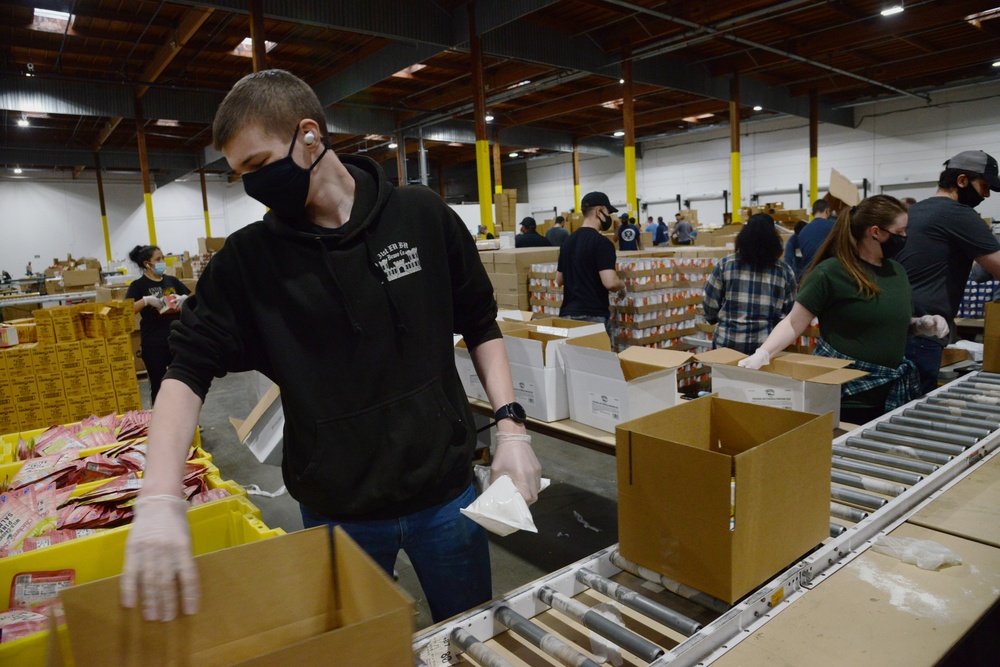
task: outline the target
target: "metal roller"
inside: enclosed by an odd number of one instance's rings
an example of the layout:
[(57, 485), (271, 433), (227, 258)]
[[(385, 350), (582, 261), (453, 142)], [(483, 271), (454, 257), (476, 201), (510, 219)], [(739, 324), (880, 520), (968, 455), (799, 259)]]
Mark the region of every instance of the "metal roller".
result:
[(975, 385), (982, 384), (994, 386), (1000, 386), (1000, 379), (990, 377), (986, 377), (980, 374), (967, 380), (967, 382)]
[(997, 373), (985, 371), (981, 371), (975, 375), (978, 378), (983, 378), (1000, 380), (1000, 373)]
[(890, 423), (897, 424), (930, 430), (936, 432), (944, 432), (967, 436), (974, 438), (978, 441), (986, 437), (991, 433), (990, 429), (976, 428), (969, 426), (962, 426), (949, 423), (942, 420), (934, 420), (923, 418), (917, 418), (900, 415), (894, 415), (890, 417)]
[(860, 436), (868, 439), (933, 452), (954, 456), (961, 455), (964, 451), (963, 447), (946, 443), (930, 442), (922, 439), (874, 429), (868, 429)]
[(1000, 416), (1000, 406), (993, 403), (985, 403), (972, 400), (966, 395), (953, 394), (948, 392), (943, 393), (927, 398), (926, 403), (933, 405), (942, 405), (970, 409)]
[(860, 506), (870, 510), (877, 510), (887, 503), (886, 499), (850, 489), (835, 486), (831, 486), (831, 497), (834, 499)]
[(846, 531), (846, 528), (843, 526), (834, 522), (830, 522), (830, 537), (838, 537)]
[(618, 551), (613, 551), (610, 557), (612, 564), (621, 569), (647, 581), (661, 585), (670, 592), (693, 602), (705, 608), (721, 614), (729, 610), (732, 606), (724, 601), (709, 595), (649, 569), (623, 557)]
[(545, 604), (573, 618), (591, 630), (647, 662), (652, 662), (664, 654), (664, 649), (577, 601), (559, 593), (548, 586), (542, 586), (537, 593), (538, 598)]
[(638, 612), (645, 615), (686, 636), (694, 634), (702, 627), (700, 623), (677, 612), (648, 599), (640, 594), (603, 577), (586, 568), (582, 568), (576, 572), (576, 579), (580, 582)]
[(831, 480), (836, 483), (890, 496), (895, 497), (900, 495), (906, 491), (905, 486), (882, 480), (869, 478), (839, 470), (831, 470)]
[(989, 405), (1000, 405), (1000, 394), (994, 394), (994, 393), (970, 387), (957, 386), (950, 389), (950, 395), (954, 395), (960, 398), (963, 397), (974, 402)]
[(489, 648), (464, 629), (460, 628), (455, 628), (450, 635), (450, 639), (461, 648), (463, 652), (471, 657), (484, 667), (514, 667), (510, 662)]
[(831, 449), (834, 455), (850, 459), (877, 464), (920, 474), (929, 474), (937, 468), (932, 464), (901, 457), (836, 445)]
[(501, 606), (495, 609), (495, 618), (506, 627), (567, 667), (599, 667), (598, 664), (558, 638), (506, 606)]
[(925, 429), (902, 425), (884, 421), (881, 421), (876, 424), (876, 430), (899, 434), (919, 438), (968, 447), (973, 445), (977, 442), (977, 438), (958, 434), (933, 431), (929, 432)]
[(926, 404), (918, 404), (912, 408), (903, 410), (903, 415), (927, 419), (937, 419), (957, 424), (985, 428), (991, 432), (1000, 428), (1000, 418), (996, 418), (984, 413)]
[(919, 482), (924, 478), (920, 475), (916, 474), (869, 464), (837, 456), (833, 458), (833, 467), (845, 471), (881, 478), (889, 481), (911, 486)]
[(868, 513), (855, 508), (840, 504), (835, 502), (830, 502), (830, 511), (832, 516), (856, 523), (861, 521), (868, 517)]
[(972, 390), (994, 396), (1000, 396), (1000, 385), (989, 382), (970, 381), (972, 380), (961, 383), (954, 388), (959, 389), (963, 389)]
[(891, 444), (874, 440), (864, 437), (851, 437), (846, 440), (847, 447), (918, 460), (937, 465), (942, 465), (948, 462), (952, 457), (945, 454), (927, 451), (904, 445)]

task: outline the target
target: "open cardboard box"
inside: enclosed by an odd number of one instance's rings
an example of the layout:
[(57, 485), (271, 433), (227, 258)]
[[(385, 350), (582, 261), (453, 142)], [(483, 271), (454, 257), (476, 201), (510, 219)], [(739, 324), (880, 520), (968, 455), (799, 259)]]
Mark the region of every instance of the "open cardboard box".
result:
[[(468, 397), (488, 402), (488, 397), (472, 361), (470, 353), (464, 340), (461, 336), (455, 335), (455, 366)], [(506, 335), (508, 332), (524, 329), (524, 322), (513, 322), (498, 320), (497, 324), (502, 334)]]
[(712, 370), (712, 388), (721, 398), (817, 414), (833, 413), (833, 428), (839, 427), (841, 384), (865, 376), (865, 372), (847, 369), (851, 361), (794, 353), (780, 353), (772, 358), (770, 364), (754, 370), (739, 367), (737, 363), (748, 355), (726, 348), (719, 348), (695, 356), (696, 360), (709, 365)]
[(829, 536), (830, 468), (833, 429), (829, 415), (821, 416), (726, 400), (713, 395), (681, 403), (675, 407), (619, 425), (616, 436), (620, 552), (625, 558), (732, 604), (760, 586)]
[(984, 318), (984, 343), (982, 363), (982, 370), (988, 372), (1000, 372), (1000, 303), (990, 302), (985, 305)]
[(671, 407), (677, 403), (677, 368), (692, 360), (692, 355), (685, 352), (632, 346), (617, 355), (610, 349), (610, 341), (604, 332), (567, 340), (560, 350), (565, 364), (570, 416), (575, 421), (612, 433), (620, 423)]
[(607, 333), (604, 323), (595, 323), (565, 318), (543, 316), (531, 320), (528, 324), (534, 329), (540, 332), (570, 338), (585, 336), (597, 333)]
[(201, 580), (200, 612), (165, 623), (143, 621), (140, 609), (122, 609), (119, 600), (120, 577), (108, 578), (61, 591), (68, 630), (50, 645), (49, 665), (106, 666), (198, 665), (204, 667), (231, 665), (395, 665), (412, 664), (412, 602), (338, 526), (331, 537), (327, 528), (320, 527), (206, 554), (195, 558)]
[(244, 421), (230, 416), (230, 422), (236, 430), (238, 439), (249, 448), (259, 462), (269, 465), (281, 466), (283, 457), (283, 434), (285, 422), (279, 387), (273, 384)]
[(569, 411), (565, 371), (558, 349), (568, 338), (538, 331), (531, 328), (522, 328), (504, 333), (504, 340), (511, 371), (516, 399), (524, 408), (528, 416), (543, 421), (549, 422), (569, 418)]

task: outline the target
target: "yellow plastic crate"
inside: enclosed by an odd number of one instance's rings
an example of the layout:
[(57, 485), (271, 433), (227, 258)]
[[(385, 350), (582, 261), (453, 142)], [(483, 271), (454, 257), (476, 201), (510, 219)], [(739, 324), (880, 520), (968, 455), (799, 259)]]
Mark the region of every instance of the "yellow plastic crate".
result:
[[(16, 452), (18, 440), (22, 437), (26, 439), (34, 437), (41, 434), (49, 428), (43, 428), (0, 435), (0, 464), (15, 462)], [(199, 428), (195, 430), (192, 442), (192, 447), (201, 447), (202, 442)], [(70, 426), (80, 423), (78, 421), (67, 425)]]
[[(0, 610), (7, 610), (9, 603), (8, 592), (14, 577), (19, 573), (71, 569), (75, 570), (76, 583), (84, 583), (119, 575), (123, 567), (125, 543), (129, 527), (123, 526), (93, 536), (81, 538), (23, 554), (0, 559)], [(243, 497), (233, 497), (191, 508), (188, 513), (194, 555), (198, 555), (285, 534), (281, 528), (270, 529), (260, 519), (260, 510)], [(49, 637), (46, 631), (0, 645), (0, 664), (24, 666), (44, 665)]]

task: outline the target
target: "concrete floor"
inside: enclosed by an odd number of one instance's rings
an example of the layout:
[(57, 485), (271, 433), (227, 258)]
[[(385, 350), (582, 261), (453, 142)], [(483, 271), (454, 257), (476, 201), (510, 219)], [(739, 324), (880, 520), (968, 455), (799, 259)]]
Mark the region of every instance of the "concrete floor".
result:
[[(534, 448), (543, 468), (543, 475), (553, 482), (531, 509), (538, 530), (537, 534), (518, 532), (506, 537), (489, 536), (494, 595), (501, 595), (617, 542), (616, 486), (614, 457), (534, 433)], [(202, 442), (225, 479), (231, 479), (244, 486), (255, 484), (263, 491), (274, 492), (283, 486), (280, 469), (260, 464), (237, 439), (229, 417), (245, 418), (256, 403), (257, 381), (253, 374), (232, 374), (213, 383), (201, 415)], [(270, 527), (280, 527), (289, 532), (303, 529), (298, 505), (288, 494), (275, 498), (253, 496), (249, 499), (261, 509), (264, 522)], [(400, 584), (416, 601), (416, 628), (422, 628), (431, 625), (431, 617), (415, 574), (405, 554), (401, 552), (396, 565)], [(144, 402), (148, 406), (148, 383), (142, 382)]]

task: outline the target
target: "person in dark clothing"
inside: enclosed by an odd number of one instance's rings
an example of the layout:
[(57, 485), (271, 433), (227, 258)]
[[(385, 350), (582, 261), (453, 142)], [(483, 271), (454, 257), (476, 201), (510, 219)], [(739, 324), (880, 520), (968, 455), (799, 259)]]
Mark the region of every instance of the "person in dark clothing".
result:
[(654, 246), (669, 245), (670, 240), (669, 235), (669, 229), (667, 224), (661, 217), (658, 221), (656, 230), (654, 234), (653, 242)]
[[(913, 205), (908, 209), (910, 225), (907, 244), (898, 258), (905, 269), (913, 289), (914, 310), (916, 315), (935, 315), (943, 317), (952, 332), (973, 261), (995, 277), (1000, 277), (1000, 244), (974, 208), (992, 193), (1000, 191), (1000, 177), (997, 160), (981, 150), (962, 152), (945, 162), (935, 195)], [(922, 392), (929, 392), (936, 387), (944, 347), (948, 344), (948, 337), (931, 335), (915, 335), (907, 340), (906, 356), (918, 367)]]
[(163, 378), (172, 359), (168, 339), (171, 323), (177, 320), (180, 315), (182, 305), (191, 291), (176, 277), (165, 275), (166, 265), (161, 249), (156, 246), (136, 246), (129, 254), (129, 258), (143, 271), (143, 275), (129, 285), (125, 296), (134, 301), (134, 311), (141, 315), (140, 328), (141, 355), (149, 379), (151, 405), (155, 403)]
[(621, 299), (625, 294), (625, 285), (616, 272), (616, 255), (613, 243), (602, 235), (600, 231), (608, 231), (612, 225), (610, 214), (617, 211), (603, 192), (590, 192), (581, 201), (581, 209), (584, 216), (583, 226), (573, 234), (562, 246), (557, 266), (556, 284), (564, 286), (564, 298), (559, 317), (587, 321), (604, 323), (609, 336), (613, 341), (613, 333), (610, 328), (610, 315), (608, 293), (616, 293)]
[(819, 199), (814, 202), (812, 209), (813, 218), (798, 235), (798, 245), (801, 252), (801, 266), (803, 271), (810, 266), (816, 253), (826, 240), (834, 226), (834, 220), (832, 220), (832, 210), (828, 202), (823, 199)]
[(805, 228), (807, 223), (804, 221), (798, 221), (793, 228), (793, 235), (786, 241), (784, 255), (784, 261), (794, 272), (796, 282), (800, 281), (806, 267), (802, 263), (802, 251), (799, 242), (799, 234)]
[(634, 219), (630, 219), (623, 222), (618, 231), (619, 250), (624, 251), (632, 251), (641, 249), (640, 229), (635, 223)]
[(565, 220), (563, 216), (558, 216), (555, 220), (555, 226), (547, 231), (545, 237), (554, 247), (560, 247), (569, 236), (570, 232), (564, 228)]
[(515, 248), (534, 247), (551, 247), (553, 244), (545, 237), (538, 234), (536, 230), (537, 226), (536, 221), (531, 217), (526, 217), (521, 221), (520, 228), (520, 233), (515, 236)]
[(213, 378), (234, 371), (258, 370), (280, 387), (285, 421), (282, 470), (287, 491), (299, 502), (304, 526), (341, 526), (389, 574), (401, 548), (407, 551), (437, 622), (492, 598), (488, 543), (484, 530), (459, 512), (474, 500), (471, 461), (477, 438), (471, 411), (454, 363), (453, 332), (462, 334), (496, 414), (497, 443), (491, 471), (492, 480), (507, 474), (528, 503), (536, 500), (541, 474), (515, 396), (491, 284), (464, 222), (431, 190), (422, 186), (393, 187), (378, 164), (365, 156), (337, 156), (328, 145), (324, 109), (308, 84), (282, 70), (264, 70), (241, 78), (222, 101), (213, 124), (214, 145), (242, 177), (246, 193), (269, 208), (262, 220), (234, 232), (208, 265), (170, 336), (175, 357), (164, 381), (150, 424), (148, 463), (128, 539), (121, 588), (123, 605), (135, 606), (141, 593), (147, 620), (168, 620), (176, 614), (179, 582), (184, 614), (197, 611), (198, 583), (187, 534), (186, 503), (178, 497), (184, 461), (202, 402)]
[(489, 232), (487, 227), (484, 225), (479, 225), (479, 236), (486, 240), (494, 240), (495, 236)]

